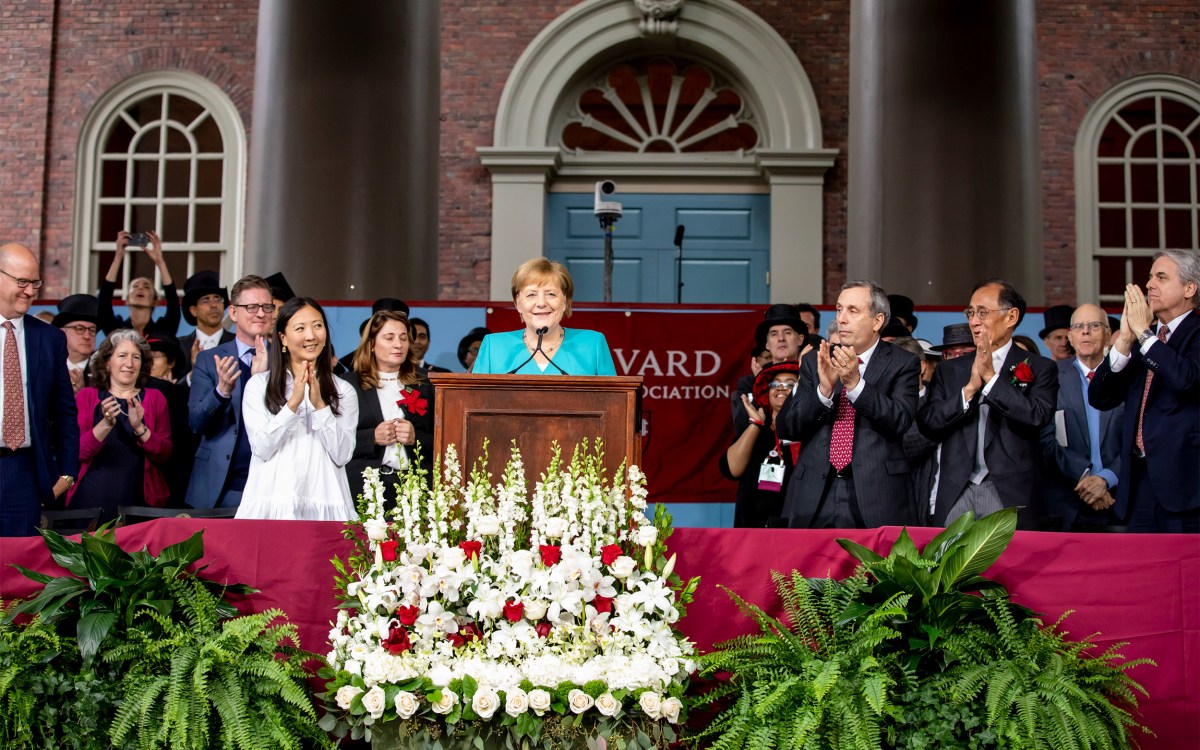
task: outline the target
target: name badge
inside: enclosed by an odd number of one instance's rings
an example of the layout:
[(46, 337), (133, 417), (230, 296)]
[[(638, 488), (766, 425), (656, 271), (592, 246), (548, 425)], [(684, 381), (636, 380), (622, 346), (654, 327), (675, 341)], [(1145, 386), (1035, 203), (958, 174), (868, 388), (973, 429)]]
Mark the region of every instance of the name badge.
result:
[(785, 469), (783, 462), (776, 455), (775, 458), (779, 463), (773, 462), (772, 457), (766, 458), (760, 468), (758, 483), (758, 490), (777, 492), (781, 490), (784, 477)]

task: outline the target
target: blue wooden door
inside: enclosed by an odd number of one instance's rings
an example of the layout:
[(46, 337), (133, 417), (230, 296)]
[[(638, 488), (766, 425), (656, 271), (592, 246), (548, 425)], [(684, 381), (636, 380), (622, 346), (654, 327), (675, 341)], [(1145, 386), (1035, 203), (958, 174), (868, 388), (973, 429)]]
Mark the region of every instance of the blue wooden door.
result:
[[(685, 225), (682, 272), (684, 303), (764, 303), (768, 301), (769, 241), (769, 196), (762, 194), (730, 195), (686, 194), (620, 194), (616, 197), (623, 205), (623, 217), (617, 222), (613, 237), (613, 300), (618, 302), (675, 303), (678, 277), (678, 252), (673, 242), (677, 225)], [(568, 266), (575, 284), (576, 301), (603, 301), (603, 233), (593, 212), (592, 194), (550, 193), (548, 199), (545, 255)]]

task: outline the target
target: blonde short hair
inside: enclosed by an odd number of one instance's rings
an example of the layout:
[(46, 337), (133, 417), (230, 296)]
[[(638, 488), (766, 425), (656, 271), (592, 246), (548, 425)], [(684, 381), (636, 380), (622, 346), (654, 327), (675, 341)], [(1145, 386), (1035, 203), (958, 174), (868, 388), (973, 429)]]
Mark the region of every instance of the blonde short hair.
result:
[(569, 317), (572, 311), (573, 283), (569, 272), (563, 264), (543, 257), (531, 259), (521, 264), (513, 275), (511, 285), (512, 297), (515, 302), (521, 290), (528, 286), (549, 283), (557, 286), (564, 296), (566, 301), (565, 316)]

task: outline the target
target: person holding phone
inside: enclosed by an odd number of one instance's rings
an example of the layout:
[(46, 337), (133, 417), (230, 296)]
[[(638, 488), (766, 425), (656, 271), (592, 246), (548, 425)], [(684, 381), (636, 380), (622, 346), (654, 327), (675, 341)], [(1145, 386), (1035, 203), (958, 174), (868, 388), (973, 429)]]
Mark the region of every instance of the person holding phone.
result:
[(243, 419), (252, 455), (248, 476), (236, 517), (287, 520), (348, 520), (357, 518), (344, 468), (354, 452), (359, 410), (357, 395), (351, 385), (333, 374), (334, 356), (328, 341), (328, 329), (324, 311), (314, 299), (296, 296), (284, 304), (274, 323), (278, 355), (271, 357), (268, 370), (251, 377), (244, 389), (242, 404)]
[(80, 475), (68, 495), (67, 505), (72, 508), (101, 508), (101, 522), (116, 518), (118, 505), (145, 505), (160, 507), (165, 506), (171, 493), (161, 467), (171, 456), (172, 444), (167, 402), (161, 392), (144, 388), (150, 376), (152, 359), (150, 347), (141, 335), (130, 329), (120, 329), (107, 337), (94, 356), (91, 368), (94, 385), (80, 389), (76, 396), (80, 441)]
[[(160, 333), (175, 336), (180, 322), (181, 312), (178, 294), (164, 257), (160, 237), (153, 231), (135, 234), (122, 230), (116, 238), (116, 251), (107, 274), (101, 283), (98, 295), (98, 307), (99, 327), (107, 335), (118, 329), (130, 328), (145, 336), (151, 333)], [(129, 319), (117, 317), (113, 310), (112, 302), (118, 278), (122, 271), (127, 247), (140, 244), (158, 270), (162, 282), (166, 308), (164, 316), (156, 321), (151, 318), (158, 300), (153, 281), (145, 277), (136, 277), (131, 280), (126, 291), (126, 301), (130, 315)]]

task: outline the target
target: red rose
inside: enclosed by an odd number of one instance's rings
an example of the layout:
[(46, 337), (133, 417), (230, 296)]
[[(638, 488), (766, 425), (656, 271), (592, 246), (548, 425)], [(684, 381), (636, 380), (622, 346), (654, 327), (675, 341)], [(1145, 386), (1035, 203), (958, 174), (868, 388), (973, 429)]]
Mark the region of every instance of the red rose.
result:
[(397, 557), (398, 541), (394, 540), (388, 540), (380, 543), (381, 554), (384, 561), (395, 561)]
[(592, 601), (593, 606), (599, 614), (608, 613), (612, 611), (612, 605), (614, 599), (597, 594)]
[(410, 626), (414, 625), (420, 613), (419, 607), (415, 606), (401, 606), (397, 608), (396, 613), (399, 620), (403, 625)]
[(621, 556), (623, 551), (618, 544), (611, 544), (601, 548), (601, 560), (604, 565), (611, 565), (617, 558)]
[(522, 619), (524, 611), (524, 607), (523, 603), (514, 600), (510, 600), (505, 603), (503, 610), (505, 618), (509, 621), (514, 623), (518, 622)]
[(447, 640), (450, 641), (455, 649), (460, 648), (466, 644), (466, 639), (458, 633), (451, 633), (447, 635)]
[(479, 541), (465, 541), (460, 543), (460, 547), (464, 552), (467, 559), (477, 558), (480, 554), (482, 543)]
[(481, 632), (477, 626), (473, 623), (469, 623), (460, 627), (459, 634), (463, 637), (464, 641), (468, 643), (481, 637)]
[(1031, 383), (1034, 379), (1033, 371), (1027, 362), (1023, 361), (1015, 366), (1013, 373), (1016, 380), (1022, 383)]
[(412, 645), (409, 639), (407, 630), (402, 627), (392, 627), (387, 638), (382, 644), (387, 651), (394, 655), (399, 655), (411, 649)]
[(539, 623), (535, 626), (535, 630), (538, 636), (542, 638), (547, 638), (552, 629), (552, 625), (548, 622), (544, 621)]
[(547, 567), (551, 566), (561, 561), (561, 548), (557, 545), (539, 545), (542, 562)]

